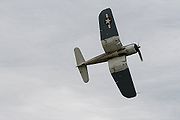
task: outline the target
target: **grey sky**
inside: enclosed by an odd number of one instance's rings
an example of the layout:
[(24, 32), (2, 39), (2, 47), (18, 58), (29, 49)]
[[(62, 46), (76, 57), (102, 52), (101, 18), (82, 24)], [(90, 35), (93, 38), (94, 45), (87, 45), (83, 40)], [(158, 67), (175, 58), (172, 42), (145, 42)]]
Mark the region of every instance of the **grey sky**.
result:
[[(180, 83), (179, 79), (180, 63), (179, 45), (180, 43), (180, 18), (179, 14), (180, 8), (180, 0), (135, 0), (97, 0), (79, 0), (75, 1), (71, 0), (62, 1), (56, 0), (1, 0), (0, 3), (0, 120), (70, 120), (74, 119), (99, 120), (158, 120), (179, 120)], [(112, 78), (108, 69), (107, 63), (91, 66), (89, 66), (90, 81), (88, 84), (84, 84), (77, 69), (75, 67), (75, 61), (73, 51), (74, 47), (80, 47), (86, 59), (90, 58), (104, 52), (99, 39), (98, 16), (101, 10), (111, 6), (123, 45), (134, 42), (140, 43), (144, 61), (142, 63), (136, 54), (128, 58), (128, 62), (136, 89), (139, 93), (137, 97), (132, 99), (126, 99), (121, 95)]]

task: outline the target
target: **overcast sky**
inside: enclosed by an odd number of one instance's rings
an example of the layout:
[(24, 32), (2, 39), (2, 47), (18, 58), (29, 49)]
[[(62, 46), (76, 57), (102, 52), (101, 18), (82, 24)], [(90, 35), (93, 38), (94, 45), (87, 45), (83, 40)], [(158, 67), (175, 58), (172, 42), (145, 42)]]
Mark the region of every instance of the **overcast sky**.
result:
[[(84, 120), (175, 120), (179, 120), (180, 116), (180, 102), (180, 54), (179, 50), (180, 42), (180, 0), (97, 0), (25, 0), (0, 0), (0, 120)], [(140, 44), (144, 62), (141, 62), (137, 54), (128, 58), (128, 63), (138, 95), (138, 96), (132, 99), (128, 99), (122, 96), (110, 74), (107, 63), (91, 66), (88, 67), (90, 78), (89, 84), (84, 84), (77, 69), (73, 51), (74, 47), (80, 47), (86, 60), (104, 52), (102, 48), (99, 35), (98, 18), (100, 11), (108, 7), (112, 9), (121, 40), (124, 45), (135, 42)]]

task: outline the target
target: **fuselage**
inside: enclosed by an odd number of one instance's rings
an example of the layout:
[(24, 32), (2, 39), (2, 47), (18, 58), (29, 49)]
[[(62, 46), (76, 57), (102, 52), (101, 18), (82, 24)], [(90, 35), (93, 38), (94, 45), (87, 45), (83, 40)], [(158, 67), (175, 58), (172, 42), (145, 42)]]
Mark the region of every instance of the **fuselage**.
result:
[(109, 53), (104, 53), (97, 56), (91, 59), (86, 61), (82, 64), (87, 65), (88, 65), (100, 63), (108, 61), (108, 60), (113, 58), (116, 57), (125, 56), (123, 55), (128, 56), (134, 54), (138, 52), (136, 47), (137, 45), (133, 43), (134, 44), (131, 44), (124, 46), (120, 49), (116, 51)]

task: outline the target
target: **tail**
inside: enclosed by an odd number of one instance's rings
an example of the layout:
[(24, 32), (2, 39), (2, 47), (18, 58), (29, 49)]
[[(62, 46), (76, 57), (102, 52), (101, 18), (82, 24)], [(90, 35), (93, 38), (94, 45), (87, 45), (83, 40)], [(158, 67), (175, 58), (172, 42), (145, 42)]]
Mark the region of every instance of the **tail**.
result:
[(74, 51), (77, 64), (77, 66), (79, 70), (81, 75), (84, 82), (87, 83), (89, 80), (88, 72), (87, 67), (88, 66), (84, 64), (85, 60), (79, 48), (75, 48)]

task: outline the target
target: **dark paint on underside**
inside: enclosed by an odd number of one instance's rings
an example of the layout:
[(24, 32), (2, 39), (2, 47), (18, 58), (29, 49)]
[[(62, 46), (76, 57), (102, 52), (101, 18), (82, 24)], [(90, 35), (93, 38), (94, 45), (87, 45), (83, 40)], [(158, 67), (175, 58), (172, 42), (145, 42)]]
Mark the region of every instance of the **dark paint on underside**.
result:
[[(99, 22), (100, 34), (101, 40), (102, 40), (115, 36), (119, 36), (118, 33), (115, 23), (112, 13), (111, 9), (109, 8), (108, 8), (104, 10), (99, 14)], [(105, 21), (108, 19), (110, 20), (109, 24)], [(107, 26), (110, 25), (110, 28)]]
[(115, 81), (119, 89), (123, 96), (128, 97), (126, 98), (131, 98), (136, 96), (136, 92), (135, 89), (130, 73), (129, 68), (125, 69), (125, 70), (113, 73), (111, 73), (113, 78), (114, 78)]

